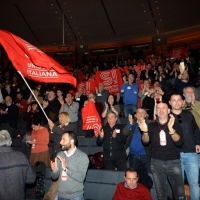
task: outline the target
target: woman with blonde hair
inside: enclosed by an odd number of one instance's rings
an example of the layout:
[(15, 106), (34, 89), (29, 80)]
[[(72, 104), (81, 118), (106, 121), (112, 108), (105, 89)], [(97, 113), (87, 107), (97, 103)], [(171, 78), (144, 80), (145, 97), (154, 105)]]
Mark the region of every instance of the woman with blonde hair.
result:
[(70, 124), (71, 123), (71, 119), (68, 113), (66, 112), (61, 112), (59, 115), (59, 126), (57, 126), (50, 120), (48, 121), (49, 127), (51, 131), (50, 140), (53, 141), (54, 141), (53, 152), (53, 159), (54, 159), (59, 151), (62, 151), (61, 147), (60, 149), (60, 144), (61, 138), (63, 134), (64, 133), (68, 131), (74, 131), (74, 125)]

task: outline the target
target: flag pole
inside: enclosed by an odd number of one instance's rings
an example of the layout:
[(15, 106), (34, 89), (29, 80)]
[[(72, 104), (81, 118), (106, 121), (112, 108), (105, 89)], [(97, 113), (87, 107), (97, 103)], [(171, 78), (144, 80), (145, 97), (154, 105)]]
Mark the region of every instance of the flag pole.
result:
[(48, 121), (49, 121), (49, 119), (44, 110), (37, 98), (32, 90), (23, 76), (20, 71), (17, 71), (20, 75), (29, 89), (31, 93), (35, 99), (41, 109), (45, 116)]

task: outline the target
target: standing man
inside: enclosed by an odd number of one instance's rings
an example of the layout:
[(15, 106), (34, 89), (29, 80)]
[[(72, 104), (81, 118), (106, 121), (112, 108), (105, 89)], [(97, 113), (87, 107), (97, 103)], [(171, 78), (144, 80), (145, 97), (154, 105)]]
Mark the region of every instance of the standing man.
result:
[(124, 110), (124, 114), (127, 118), (130, 113), (131, 115), (135, 112), (137, 108), (138, 94), (138, 85), (137, 83), (133, 83), (134, 79), (134, 75), (133, 74), (129, 74), (128, 77), (128, 83), (124, 83), (121, 87), (120, 91), (123, 93)]
[[(56, 122), (58, 121), (59, 110), (60, 110), (61, 105), (56, 96), (55, 91), (51, 90), (49, 92), (46, 100), (43, 100), (43, 108), (46, 114), (51, 121)], [(48, 122), (46, 118), (43, 119), (44, 124), (48, 124)]]
[(65, 104), (63, 100), (61, 103), (60, 113), (63, 112), (67, 112), (69, 115), (71, 119), (71, 123), (73, 124), (75, 129), (75, 133), (77, 133), (77, 127), (78, 115), (79, 103), (73, 101), (74, 97), (72, 93), (68, 93), (67, 92), (65, 100), (66, 102)]
[(13, 105), (11, 96), (6, 96), (5, 101), (5, 102), (4, 106), (1, 107), (0, 114), (1, 125), (0, 126), (0, 130), (7, 130), (10, 134), (11, 138), (15, 137), (14, 136), (14, 132), (17, 127), (17, 123), (18, 113), (18, 108), (14, 103)]
[(55, 162), (51, 162), (51, 170), (52, 168), (51, 176), (54, 180), (59, 178), (58, 191), (58, 200), (64, 200), (71, 199), (80, 200), (84, 200), (83, 193), (84, 193), (83, 188), (83, 182), (85, 178), (87, 170), (89, 164), (89, 160), (87, 155), (78, 149), (77, 149), (75, 145), (77, 142), (77, 137), (75, 133), (70, 131), (68, 131), (62, 135), (62, 138), (60, 143), (63, 151), (58, 153), (57, 158), (55, 158)]
[(141, 140), (142, 134), (139, 128), (138, 123), (139, 122), (144, 119), (145, 119), (147, 124), (151, 123), (151, 120), (146, 119), (147, 113), (146, 115), (146, 110), (143, 108), (139, 108), (136, 110), (135, 119), (133, 119), (132, 115), (129, 114), (129, 122), (125, 127), (123, 131), (124, 136), (128, 136), (127, 141), (125, 147), (126, 149), (129, 148), (129, 159), (130, 167), (131, 167), (137, 170), (141, 169), (147, 172), (151, 172), (150, 167), (150, 161), (151, 147), (150, 145), (144, 146)]
[(99, 83), (98, 88), (96, 86), (94, 94), (96, 101), (97, 102), (98, 102), (102, 103), (103, 107), (105, 106), (105, 102), (106, 102), (110, 93), (109, 92), (109, 91), (104, 89), (104, 85), (103, 83)]
[(99, 145), (99, 146), (103, 144), (103, 152), (104, 164), (104, 168), (110, 170), (115, 170), (117, 167), (117, 170), (122, 171), (126, 170), (126, 161), (125, 150), (124, 145), (126, 141), (126, 137), (123, 133), (123, 128), (120, 124), (116, 124), (117, 120), (117, 116), (114, 112), (110, 112), (107, 117), (107, 119), (108, 123), (102, 128), (97, 139), (97, 145)]
[(174, 196), (176, 200), (185, 199), (183, 179), (182, 176), (182, 171), (180, 161), (180, 152), (179, 148), (183, 143), (184, 139), (183, 138), (183, 134), (181, 126), (176, 122), (174, 116), (170, 114), (170, 118), (169, 116), (170, 110), (167, 103), (162, 102), (157, 104), (156, 109), (156, 113), (158, 117), (157, 122), (152, 123), (147, 126), (144, 119), (138, 123), (141, 130), (143, 132), (142, 137), (142, 141), (147, 145), (150, 141), (152, 146), (151, 163), (151, 170), (152, 172), (158, 200), (162, 200), (167, 199), (167, 178), (168, 178), (173, 190)]
[(6, 130), (2, 130), (1, 132), (0, 130), (0, 163), (1, 161), (0, 168), (0, 199), (3, 200), (24, 200), (25, 198), (25, 184), (30, 184), (35, 182), (36, 175), (35, 172), (24, 154), (20, 152), (16, 151), (14, 151), (11, 147), (12, 142), (11, 139), (10, 135)]
[(139, 178), (136, 170), (132, 168), (128, 168), (125, 173), (124, 179), (125, 181), (118, 184), (114, 195), (112, 199), (113, 200), (148, 200), (152, 200), (152, 198), (149, 190), (143, 185), (137, 182)]
[(183, 101), (181, 95), (177, 93), (178, 94), (172, 94), (169, 102), (171, 106), (171, 111), (175, 118), (176, 122), (177, 122), (181, 125), (183, 132), (184, 138), (184, 142), (182, 146), (180, 148), (180, 155), (182, 171), (183, 179), (184, 177), (184, 172), (186, 173), (188, 184), (189, 182), (190, 192), (190, 196), (191, 200), (195, 200), (199, 199), (199, 183), (198, 185), (199, 177), (198, 155), (197, 153), (200, 153), (200, 132), (195, 120), (192, 114), (186, 110), (182, 110)]

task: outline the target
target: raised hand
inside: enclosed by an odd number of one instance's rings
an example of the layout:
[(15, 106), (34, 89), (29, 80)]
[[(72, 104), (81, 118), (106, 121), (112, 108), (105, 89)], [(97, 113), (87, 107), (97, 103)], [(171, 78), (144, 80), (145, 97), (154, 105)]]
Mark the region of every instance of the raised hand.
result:
[(170, 113), (170, 118), (168, 124), (168, 128), (170, 132), (174, 132), (173, 126), (175, 121), (175, 119), (173, 115), (171, 114)]
[(51, 168), (53, 172), (56, 172), (58, 170), (57, 163), (57, 159), (56, 157), (54, 163), (52, 160), (51, 163)]
[(133, 118), (131, 114), (129, 114), (128, 117), (129, 123), (132, 124), (133, 124)]
[(60, 160), (62, 166), (62, 170), (66, 169), (67, 164), (65, 158), (63, 158), (59, 156), (56, 157)]
[(104, 133), (103, 128), (99, 133), (100, 138), (104, 138)]
[(142, 120), (138, 121), (138, 125), (142, 132), (148, 132), (148, 127), (145, 121), (145, 119), (140, 119)]

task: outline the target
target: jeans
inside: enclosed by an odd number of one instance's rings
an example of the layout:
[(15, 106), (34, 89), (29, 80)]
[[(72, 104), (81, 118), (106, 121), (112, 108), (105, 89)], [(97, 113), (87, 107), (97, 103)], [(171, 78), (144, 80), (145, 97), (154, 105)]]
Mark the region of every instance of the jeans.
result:
[(149, 171), (147, 172), (151, 172), (150, 166), (150, 162), (148, 156), (146, 154), (142, 155), (131, 154), (130, 152), (129, 156), (129, 160), (130, 166), (131, 167), (135, 169), (143, 169)]
[(182, 153), (181, 151), (180, 156), (180, 161), (181, 159), (182, 174), (184, 179), (184, 172), (185, 172), (190, 189), (190, 199), (193, 200), (198, 200), (199, 198), (199, 187), (198, 183), (199, 175), (198, 156), (198, 154), (196, 153)]
[(131, 115), (136, 111), (137, 107), (137, 105), (135, 104), (124, 104), (124, 116), (127, 117), (128, 117), (129, 114), (131, 114)]
[(83, 195), (80, 195), (80, 196), (70, 199), (68, 199), (58, 196), (58, 200), (84, 200), (84, 199)]
[(176, 200), (185, 200), (184, 185), (183, 181), (182, 172), (180, 161), (179, 159), (175, 160), (171, 160), (163, 161), (164, 160), (151, 159), (151, 168), (153, 176), (155, 186), (158, 200), (166, 200), (167, 198), (167, 178), (168, 178), (170, 183), (173, 190), (174, 196)]

